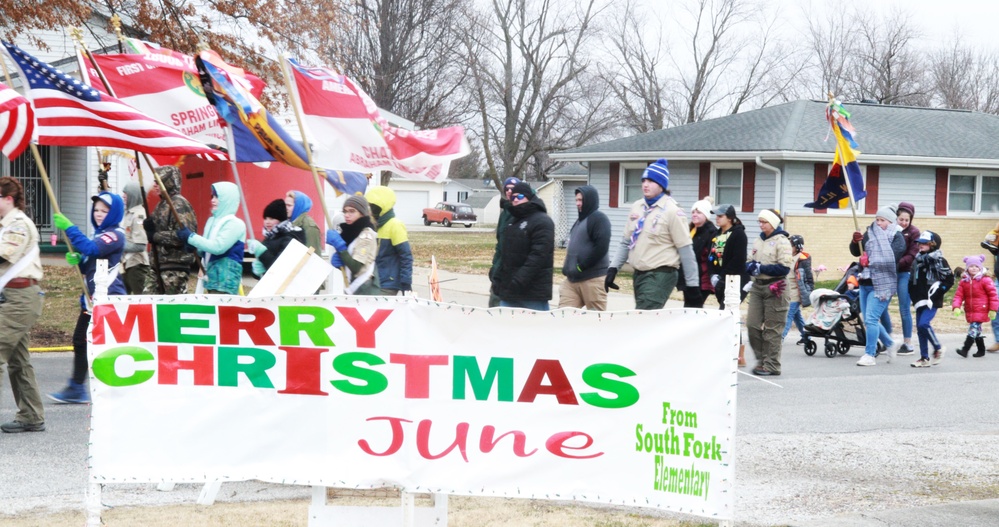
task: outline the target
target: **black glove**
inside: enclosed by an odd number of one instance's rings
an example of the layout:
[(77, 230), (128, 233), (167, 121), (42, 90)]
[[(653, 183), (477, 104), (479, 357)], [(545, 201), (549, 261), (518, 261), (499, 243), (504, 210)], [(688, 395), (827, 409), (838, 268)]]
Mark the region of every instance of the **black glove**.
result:
[(143, 227), (145, 231), (147, 236), (147, 240), (151, 243), (153, 243), (153, 238), (156, 232), (156, 227), (154, 222), (152, 218), (147, 218), (143, 220)]
[(691, 287), (689, 286), (684, 289), (685, 307), (687, 307), (686, 304), (694, 305), (703, 304), (703, 296), (701, 290), (699, 286)]
[(619, 269), (611, 267), (608, 270), (607, 274), (605, 278), (605, 290), (607, 293), (611, 289), (619, 290), (619, 286), (613, 283)]

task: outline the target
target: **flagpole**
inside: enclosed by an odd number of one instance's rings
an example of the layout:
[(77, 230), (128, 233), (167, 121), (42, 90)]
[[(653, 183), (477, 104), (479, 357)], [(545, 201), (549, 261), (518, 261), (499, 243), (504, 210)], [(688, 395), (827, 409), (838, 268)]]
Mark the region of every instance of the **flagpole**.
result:
[[(61, 214), (61, 212), (45, 167), (42, 160), (36, 144), (32, 140), (29, 145), (38, 170), (42, 178), (44, 188), (49, 198), (54, 214)], [(83, 292), (85, 299), (85, 305), (91, 306), (92, 302), (85, 276), (79, 266), (73, 266), (77, 270), (81, 280)], [(14, 85), (11, 79), (5, 60), (0, 56), (0, 67), (2, 67), (5, 78), (9, 86), (14, 90)], [(66, 232), (62, 231), (62, 236), (69, 252), (76, 252)], [(22, 88), (27, 93), (27, 87), (26, 80), (23, 78)], [(30, 103), (30, 98), (26, 97)]]
[[(846, 168), (845, 163), (842, 158), (842, 153), (840, 153), (840, 159), (843, 172), (842, 176), (846, 185), (850, 207), (856, 231), (860, 232), (859, 221), (856, 210), (857, 206), (849, 179), (849, 176), (846, 172)], [(829, 108), (831, 108), (835, 103), (835, 97), (832, 91), (828, 92)], [(839, 143), (837, 141), (837, 151), (839, 147)], [(833, 127), (836, 123), (830, 123)]]
[(240, 188), (240, 200), (244, 215), (246, 218), (246, 223), (250, 234), (250, 238), (255, 240), (254, 230), (252, 226), (251, 218), (246, 199), (240, 179), (234, 154), (236, 150), (231, 124), (224, 127), (229, 155), (230, 164), (236, 185)]

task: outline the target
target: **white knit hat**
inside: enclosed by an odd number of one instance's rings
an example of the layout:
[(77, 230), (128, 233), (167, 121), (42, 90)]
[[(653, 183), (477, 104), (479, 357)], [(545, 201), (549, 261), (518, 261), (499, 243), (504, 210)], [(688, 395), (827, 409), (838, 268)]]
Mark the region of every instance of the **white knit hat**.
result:
[(712, 196), (708, 196), (694, 203), (691, 208), (691, 214), (696, 211), (700, 212), (706, 217), (710, 220), (712, 216), (711, 212), (714, 204)]

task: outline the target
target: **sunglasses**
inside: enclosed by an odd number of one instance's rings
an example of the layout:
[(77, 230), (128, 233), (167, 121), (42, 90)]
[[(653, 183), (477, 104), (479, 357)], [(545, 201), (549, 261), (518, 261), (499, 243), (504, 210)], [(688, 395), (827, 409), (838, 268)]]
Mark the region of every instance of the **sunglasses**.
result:
[(512, 200), (522, 200), (526, 199), (526, 196), (523, 194), (512, 194), (511, 197)]

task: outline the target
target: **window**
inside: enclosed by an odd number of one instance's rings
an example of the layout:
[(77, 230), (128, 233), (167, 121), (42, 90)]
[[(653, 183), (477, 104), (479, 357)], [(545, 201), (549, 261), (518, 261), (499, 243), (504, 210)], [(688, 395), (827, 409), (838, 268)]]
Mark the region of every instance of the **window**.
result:
[(714, 184), (714, 190), (715, 202), (719, 204), (732, 204), (737, 210), (741, 210), (742, 200), (742, 165), (717, 164), (713, 166), (715, 179)]
[[(52, 215), (51, 205), (43, 184), (41, 174), (35, 163), (33, 156), (29, 153), (24, 153), (15, 160), (8, 163), (9, 175), (18, 179), (24, 188), (25, 213), (32, 219), (39, 231), (45, 231), (53, 228), (51, 219)], [(50, 170), (52, 165), (51, 156), (51, 146), (38, 146), (39, 153), (46, 167)]]
[(948, 198), (948, 212), (987, 213), (999, 213), (999, 173), (988, 173), (966, 172), (952, 169), (949, 179)]
[(645, 164), (629, 164), (622, 166), (623, 176), (621, 179), (621, 190), (620, 194), (622, 204), (629, 204), (634, 202), (643, 198), (642, 189), (642, 179), (646, 166)]

